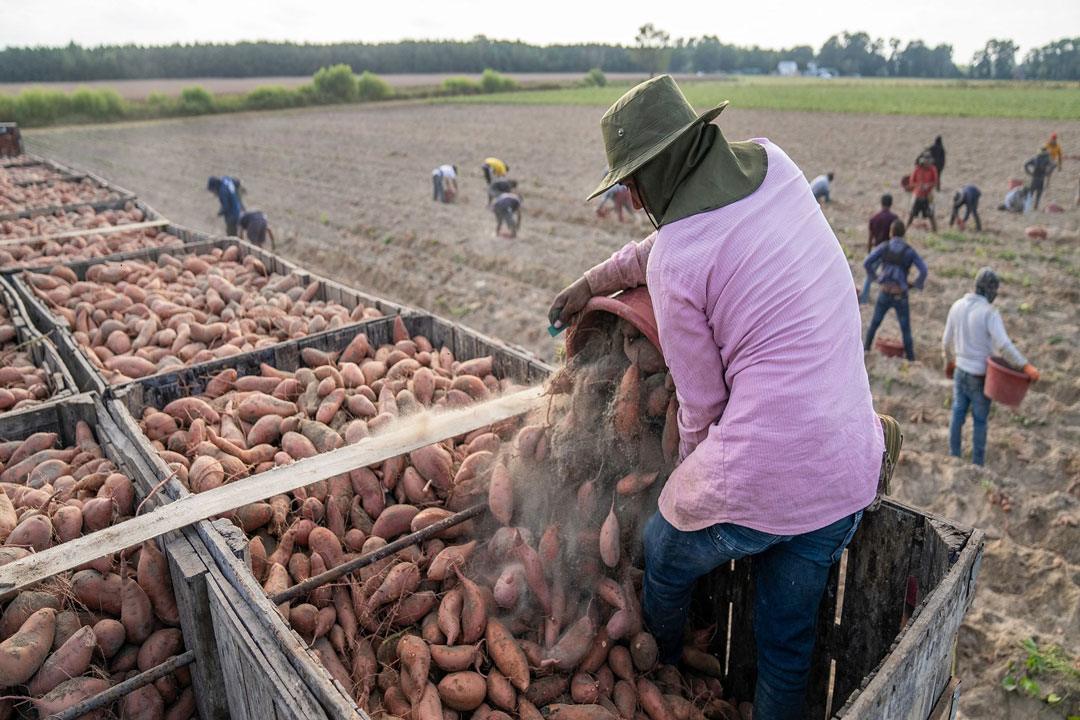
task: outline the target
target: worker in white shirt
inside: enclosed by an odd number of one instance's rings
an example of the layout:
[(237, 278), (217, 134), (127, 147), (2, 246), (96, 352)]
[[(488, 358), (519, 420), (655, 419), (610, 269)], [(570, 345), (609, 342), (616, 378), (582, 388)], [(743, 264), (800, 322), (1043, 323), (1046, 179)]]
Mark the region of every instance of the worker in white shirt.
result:
[(433, 190), (433, 200), (445, 203), (451, 202), (457, 194), (458, 190), (457, 177), (457, 169), (455, 165), (446, 164), (437, 168), (432, 171)]
[(1000, 313), (990, 304), (995, 300), (1000, 280), (993, 269), (985, 267), (978, 271), (975, 281), (975, 292), (967, 294), (954, 303), (949, 312), (942, 340), (946, 374), (953, 370), (954, 388), (949, 440), (951, 456), (961, 457), (961, 434), (969, 407), (973, 420), (973, 464), (984, 466), (988, 417), (992, 401), (983, 393), (988, 356), (1000, 356), (1007, 363), (1024, 371), (1033, 382), (1039, 380), (1039, 373), (1016, 348), (1007, 335)]

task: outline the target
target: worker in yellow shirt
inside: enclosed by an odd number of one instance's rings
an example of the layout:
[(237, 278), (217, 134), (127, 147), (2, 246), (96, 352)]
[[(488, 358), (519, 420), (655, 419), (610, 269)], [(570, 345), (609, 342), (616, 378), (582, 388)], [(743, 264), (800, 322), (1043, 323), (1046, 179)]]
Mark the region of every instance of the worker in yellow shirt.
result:
[(494, 180), (505, 177), (509, 170), (509, 166), (498, 158), (489, 157), (485, 159), (481, 169), (488, 187)]
[(1051, 133), (1049, 141), (1046, 146), (1050, 154), (1051, 159), (1060, 170), (1062, 163), (1063, 153), (1061, 145), (1058, 142), (1058, 138), (1057, 133)]

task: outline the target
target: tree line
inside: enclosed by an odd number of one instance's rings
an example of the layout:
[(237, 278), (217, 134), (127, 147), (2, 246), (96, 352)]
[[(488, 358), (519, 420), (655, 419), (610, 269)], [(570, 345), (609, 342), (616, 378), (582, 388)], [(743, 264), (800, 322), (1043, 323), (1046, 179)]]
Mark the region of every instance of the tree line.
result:
[(832, 36), (816, 51), (808, 44), (780, 50), (723, 43), (716, 35), (671, 40), (667, 33), (646, 24), (632, 45), (585, 44), (540, 46), (477, 36), (469, 41), (406, 41), (376, 44), (354, 43), (306, 44), (283, 42), (196, 43), (159, 46), (126, 45), (83, 47), (74, 43), (61, 47), (10, 47), (0, 51), (0, 82), (89, 81), (93, 80), (205, 77), (295, 76), (312, 74), (320, 68), (340, 64), (375, 73), (478, 73), (488, 67), (504, 72), (585, 72), (594, 67), (609, 72), (663, 71), (684, 72), (772, 72), (780, 61), (794, 61), (802, 71), (811, 63), (845, 74), (873, 77), (964, 77), (1002, 79), (1080, 80), (1080, 37), (1060, 39), (1019, 56), (1018, 46), (1009, 39), (990, 39), (965, 65), (956, 64), (952, 45), (927, 46), (923, 41), (873, 38), (866, 32), (845, 32)]

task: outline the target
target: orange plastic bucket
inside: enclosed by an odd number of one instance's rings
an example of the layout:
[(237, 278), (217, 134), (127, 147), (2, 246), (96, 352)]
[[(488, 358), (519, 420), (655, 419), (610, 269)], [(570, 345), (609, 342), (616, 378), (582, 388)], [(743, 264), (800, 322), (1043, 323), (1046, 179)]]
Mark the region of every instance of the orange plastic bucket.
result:
[(1013, 369), (1006, 364), (1000, 357), (992, 357), (987, 359), (987, 368), (984, 387), (984, 394), (992, 400), (1014, 407), (1019, 406), (1030, 385), (1030, 379), (1027, 374)]

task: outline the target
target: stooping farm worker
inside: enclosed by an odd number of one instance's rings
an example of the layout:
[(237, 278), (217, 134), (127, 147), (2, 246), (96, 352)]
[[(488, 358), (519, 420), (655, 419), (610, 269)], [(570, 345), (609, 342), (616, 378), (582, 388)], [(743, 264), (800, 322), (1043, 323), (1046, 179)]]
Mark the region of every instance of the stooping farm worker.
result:
[(910, 180), (914, 193), (914, 199), (909, 215), (908, 223), (909, 227), (913, 220), (920, 215), (929, 219), (932, 230), (936, 233), (936, 224), (933, 200), (933, 193), (938, 183), (938, 174), (931, 157), (928, 153), (924, 153), (910, 176)]
[(272, 251), (276, 250), (276, 239), (264, 212), (260, 210), (244, 212), (239, 219), (239, 237), (244, 240), (245, 232), (249, 241), (261, 248), (264, 244), (269, 235)]
[(756, 583), (755, 632), (758, 656), (754, 716), (756, 720), (801, 717), (814, 641), (816, 616), (829, 571), (853, 536), (865, 508), (875, 500), (883, 458), (883, 427), (874, 410), (860, 342), (860, 317), (847, 261), (802, 172), (781, 149), (766, 139), (729, 143), (713, 121), (728, 103), (697, 116), (670, 75), (662, 75), (632, 88), (605, 113), (600, 124), (610, 170), (590, 199), (619, 182), (629, 188), (635, 209), (643, 209), (657, 230), (640, 243), (630, 243), (557, 295), (548, 314), (553, 325), (560, 328), (593, 297), (645, 284), (650, 291), (662, 352), (676, 386), (681, 460), (661, 492), (658, 510), (644, 528), (643, 616), (660, 647), (662, 663), (678, 664), (692, 589), (696, 579), (735, 559), (752, 556)]
[(224, 216), (226, 227), (226, 236), (237, 236), (237, 224), (240, 216), (244, 211), (244, 207), (240, 197), (239, 180), (229, 176), (216, 177), (212, 176), (208, 179), (207, 190), (216, 194), (219, 200), (220, 206), (217, 216)]
[[(868, 238), (868, 255), (877, 246), (888, 241), (891, 235), (892, 223), (899, 218), (891, 210), (893, 199), (891, 194), (883, 194), (880, 201), (881, 205), (880, 210), (871, 217), (868, 224), (869, 233)], [(860, 302), (864, 304), (868, 302), (872, 283), (874, 276), (874, 271), (866, 272), (866, 278), (859, 296)]]
[(600, 217), (606, 217), (609, 211), (606, 206), (610, 201), (613, 205), (619, 222), (624, 222), (623, 214), (624, 210), (631, 215), (633, 210), (629, 189), (620, 184), (616, 184), (603, 193), (601, 200), (596, 210), (596, 215)]
[(457, 170), (455, 165), (446, 164), (437, 168), (432, 171), (433, 192), (433, 200), (444, 203), (450, 202), (457, 194), (458, 189), (457, 180)]
[(831, 172), (817, 176), (810, 184), (811, 190), (815, 199), (820, 203), (823, 199), (825, 203), (831, 203), (831, 184), (834, 178), (834, 174)]
[(984, 465), (988, 420), (992, 400), (984, 394), (985, 377), (988, 357), (999, 356), (1012, 366), (1023, 369), (1033, 383), (1039, 379), (1039, 373), (1017, 349), (1008, 336), (999, 312), (992, 305), (999, 287), (999, 278), (993, 269), (984, 266), (976, 275), (974, 291), (957, 300), (950, 309), (942, 339), (946, 375), (952, 372), (954, 383), (954, 391), (949, 433), (950, 455), (961, 458), (962, 432), (969, 407), (973, 421), (973, 443), (972, 462), (979, 466)]
[(496, 180), (489, 184), (488, 189), (488, 207), (490, 207), (492, 202), (502, 194), (507, 193), (514, 192), (518, 185), (516, 180), (503, 178)]
[[(953, 198), (951, 215), (949, 223), (950, 227), (958, 221), (962, 230), (970, 217), (974, 217), (977, 231), (981, 231), (981, 221), (978, 214), (978, 204), (981, 192), (976, 185), (968, 184), (955, 191)], [(965, 210), (963, 219), (959, 218), (959, 211), (962, 206)]]
[[(864, 344), (864, 350), (870, 350), (877, 330), (889, 309), (895, 309), (903, 340), (905, 355), (908, 361), (914, 361), (913, 337), (911, 332), (908, 276), (911, 266), (915, 265), (919, 271), (918, 279), (910, 286), (922, 291), (928, 271), (924, 261), (914, 249), (905, 240), (906, 227), (903, 221), (899, 219), (893, 222), (890, 241), (878, 246), (864, 259), (864, 267), (868, 273), (873, 273), (880, 286), (880, 290), (871, 321), (867, 329)], [(880, 271), (876, 273), (873, 268), (880, 264)]]
[(509, 165), (497, 158), (489, 157), (484, 160), (481, 169), (488, 187), (496, 179), (505, 177), (509, 170)]
[(1002, 204), (998, 206), (998, 210), (1007, 212), (1022, 213), (1025, 205), (1027, 193), (1027, 189), (1022, 184), (1014, 187), (1008, 192)]
[(492, 203), (492, 209), (496, 219), (495, 235), (499, 237), (504, 221), (507, 226), (510, 238), (515, 238), (521, 223), (521, 209), (522, 201), (521, 196), (515, 193), (503, 193)]

